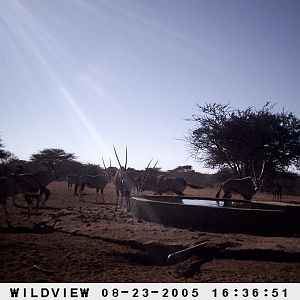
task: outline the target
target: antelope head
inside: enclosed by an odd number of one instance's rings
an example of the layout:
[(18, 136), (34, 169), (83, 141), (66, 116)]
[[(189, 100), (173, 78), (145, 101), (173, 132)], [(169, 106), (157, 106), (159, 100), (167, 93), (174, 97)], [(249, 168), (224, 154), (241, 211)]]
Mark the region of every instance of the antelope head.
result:
[(149, 177), (154, 173), (156, 166), (158, 162), (158, 159), (156, 162), (153, 167), (149, 170), (150, 165), (153, 159), (153, 157), (149, 162), (146, 168), (141, 181), (141, 185), (140, 187), (143, 192), (146, 183)]

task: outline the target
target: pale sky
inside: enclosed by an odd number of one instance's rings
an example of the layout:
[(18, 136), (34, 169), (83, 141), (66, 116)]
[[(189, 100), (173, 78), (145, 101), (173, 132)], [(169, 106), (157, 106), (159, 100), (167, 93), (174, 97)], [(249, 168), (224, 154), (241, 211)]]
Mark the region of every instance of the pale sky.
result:
[(0, 0), (0, 117), (1, 121), (0, 136), (6, 148), (21, 159), (29, 160), (30, 155), (46, 148), (60, 148), (76, 154), (79, 161), (101, 164), (102, 155), (107, 162), (111, 158), (114, 166), (118, 166), (113, 151), (113, 144), (117, 148), (120, 159), (124, 164), (126, 144), (128, 148), (128, 166), (143, 170), (151, 158), (159, 159), (158, 167), (166, 170), (190, 163), (197, 171), (209, 172), (190, 159), (185, 143), (179, 140), (195, 125), (184, 120), (197, 112), (196, 103), (202, 104), (211, 102), (228, 103), (233, 107), (244, 108), (250, 105), (259, 108), (268, 101), (277, 103), (276, 109), (280, 111), (284, 108), (300, 117), (300, 1), (285, 0), (279, 1), (268, 1), (140, 0)]

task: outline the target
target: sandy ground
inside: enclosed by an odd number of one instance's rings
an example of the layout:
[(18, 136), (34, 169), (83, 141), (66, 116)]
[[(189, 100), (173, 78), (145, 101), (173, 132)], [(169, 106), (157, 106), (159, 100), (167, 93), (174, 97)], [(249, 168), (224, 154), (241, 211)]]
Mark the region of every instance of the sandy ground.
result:
[[(104, 191), (106, 204), (95, 202), (95, 190), (87, 188), (84, 202), (69, 193), (65, 182), (55, 182), (48, 185), (52, 194), (45, 207), (32, 216), (30, 220), (26, 220), (27, 210), (9, 205), (13, 229), (8, 229), (4, 221), (4, 212), (0, 209), (0, 274), (1, 282), (300, 282), (300, 236), (274, 237), (240, 234), (236, 233), (224, 234), (174, 228), (139, 220), (123, 209), (112, 211), (115, 198), (113, 185), (109, 184)], [(207, 242), (200, 250), (185, 260), (168, 264), (166, 259), (169, 254), (202, 242)], [(184, 192), (190, 195), (213, 196), (216, 191), (212, 189), (194, 190), (188, 189)], [(254, 199), (271, 200), (270, 195), (258, 194)], [(300, 201), (299, 197), (284, 196), (283, 201)], [(21, 196), (17, 202), (25, 206)]]

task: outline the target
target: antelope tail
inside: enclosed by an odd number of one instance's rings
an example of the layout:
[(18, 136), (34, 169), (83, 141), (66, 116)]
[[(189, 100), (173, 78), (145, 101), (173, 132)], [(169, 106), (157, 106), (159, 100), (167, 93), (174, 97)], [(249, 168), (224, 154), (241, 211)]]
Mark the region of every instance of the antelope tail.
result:
[(220, 188), (215, 197), (218, 198), (219, 198), (222, 187), (222, 186), (221, 184)]
[(194, 189), (203, 189), (203, 187), (201, 186), (191, 184), (187, 184), (188, 186)]

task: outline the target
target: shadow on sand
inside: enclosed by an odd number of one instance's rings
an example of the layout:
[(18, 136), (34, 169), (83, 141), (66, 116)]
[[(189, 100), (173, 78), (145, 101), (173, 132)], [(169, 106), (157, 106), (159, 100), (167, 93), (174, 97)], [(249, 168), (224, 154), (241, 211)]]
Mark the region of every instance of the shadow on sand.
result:
[(12, 226), (8, 227), (0, 228), (0, 234), (3, 233), (13, 234), (24, 233), (29, 233), (44, 234), (53, 233), (55, 230), (53, 226), (49, 226), (45, 224), (41, 223), (36, 223), (38, 224), (34, 224), (32, 227), (18, 226)]

